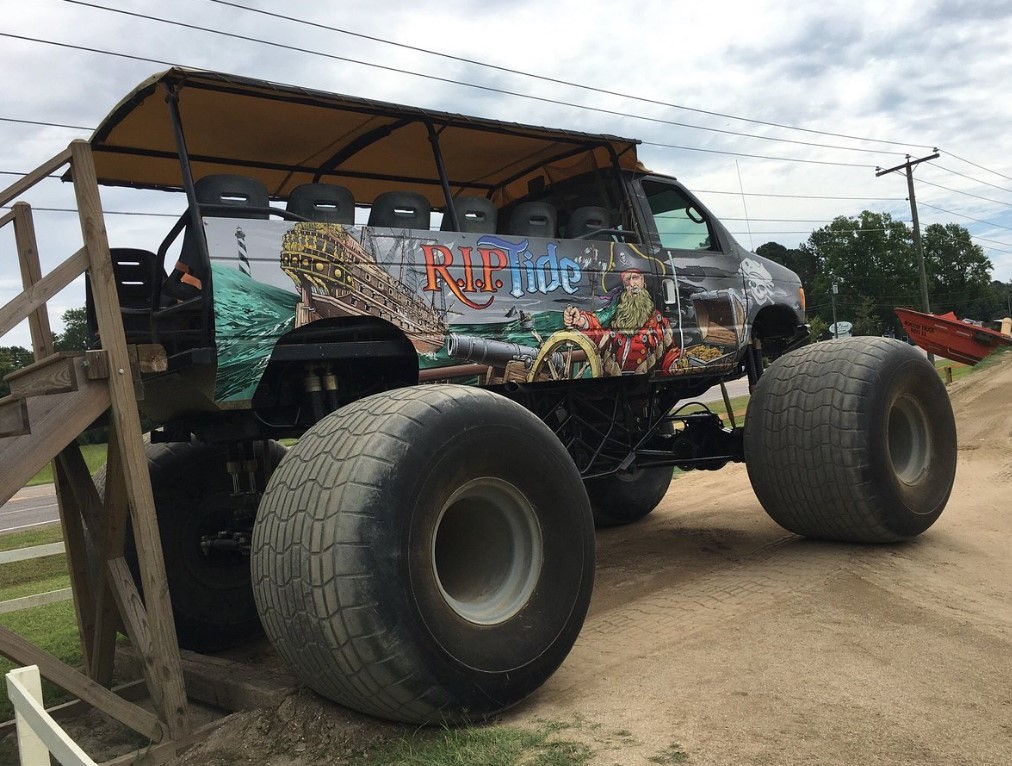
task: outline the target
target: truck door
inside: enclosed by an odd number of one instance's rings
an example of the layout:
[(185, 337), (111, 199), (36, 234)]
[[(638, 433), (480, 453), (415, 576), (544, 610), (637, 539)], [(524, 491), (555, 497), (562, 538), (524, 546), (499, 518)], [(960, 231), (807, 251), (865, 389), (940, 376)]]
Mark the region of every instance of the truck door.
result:
[(635, 191), (643, 216), (650, 249), (663, 273), (663, 311), (675, 332), (676, 342), (682, 350), (680, 372), (716, 372), (733, 365), (745, 342), (747, 312), (746, 297), (739, 269), (740, 261), (731, 244), (729, 236), (704, 207), (672, 179), (647, 176), (635, 182)]

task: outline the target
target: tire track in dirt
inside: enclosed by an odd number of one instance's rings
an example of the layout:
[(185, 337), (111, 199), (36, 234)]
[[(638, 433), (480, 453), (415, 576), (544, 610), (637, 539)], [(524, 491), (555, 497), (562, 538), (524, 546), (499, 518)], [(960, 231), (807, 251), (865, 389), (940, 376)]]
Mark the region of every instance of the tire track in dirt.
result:
[[(1000, 588), (988, 593), (986, 577), (953, 578), (952, 567), (958, 567), (967, 554), (945, 532), (945, 514), (935, 531), (908, 543), (886, 546), (849, 545), (805, 540), (784, 532), (768, 520), (752, 492), (743, 466), (730, 466), (719, 472), (692, 472), (677, 478), (660, 508), (643, 523), (599, 534), (598, 577), (590, 613), (574, 650), (563, 667), (566, 675), (597, 674), (605, 667), (711, 629), (750, 611), (771, 607), (794, 594), (815, 590), (842, 572), (856, 573), (897, 594), (916, 593), (934, 608), (951, 615), (1001, 615), (1008, 592)], [(966, 464), (957, 476), (954, 496), (971, 497), (977, 481), (1012, 480), (1012, 409), (993, 406), (1012, 386), (1012, 365), (1006, 365), (998, 372), (952, 388), (962, 444), (978, 448), (961, 451), (960, 460)], [(1004, 638), (1012, 632), (1012, 617), (990, 619), (988, 628)], [(706, 506), (686, 511), (679, 507), (679, 498), (710, 498)], [(988, 523), (993, 507), (966, 510), (975, 522)], [(932, 566), (947, 570), (933, 575)], [(988, 476), (980, 477), (976, 465)]]
[(727, 468), (719, 480), (712, 474), (689, 474), (676, 480), (676, 491), (684, 490), (686, 496), (709, 493), (718, 483), (724, 488), (720, 511), (672, 512), (671, 494), (654, 518), (613, 535), (607, 531), (599, 537), (599, 566), (594, 601), (579, 640), (562, 668), (543, 693), (561, 693), (628, 661), (716, 628), (752, 612), (771, 608), (796, 594), (816, 589), (833, 577), (853, 569), (863, 557), (885, 555), (884, 549), (870, 549), (866, 546), (809, 541), (785, 532), (768, 520), (751, 492), (743, 467)]

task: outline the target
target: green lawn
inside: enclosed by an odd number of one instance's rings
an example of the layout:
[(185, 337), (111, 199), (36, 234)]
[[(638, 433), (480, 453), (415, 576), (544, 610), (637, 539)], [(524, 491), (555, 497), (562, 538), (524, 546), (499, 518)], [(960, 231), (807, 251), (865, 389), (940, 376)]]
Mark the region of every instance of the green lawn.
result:
[[(0, 615), (0, 624), (72, 666), (80, 667), (82, 659), (73, 602), (67, 601)], [(0, 591), (0, 602), (68, 587), (70, 583), (65, 554), (36, 559), (3, 564)], [(63, 532), (58, 525), (8, 535), (0, 536), (0, 550), (12, 550), (61, 541)], [(43, 679), (43, 691), (47, 706), (71, 699), (67, 694)], [(0, 722), (13, 717), (13, 709), (7, 697), (5, 683), (0, 688)], [(17, 665), (0, 656), (0, 677)]]
[[(94, 473), (99, 468), (105, 464), (107, 452), (107, 444), (87, 444), (80, 446), (81, 451), (90, 472)], [(28, 482), (26, 486), (32, 486), (50, 483), (54, 481), (51, 464), (47, 464), (41, 471)]]

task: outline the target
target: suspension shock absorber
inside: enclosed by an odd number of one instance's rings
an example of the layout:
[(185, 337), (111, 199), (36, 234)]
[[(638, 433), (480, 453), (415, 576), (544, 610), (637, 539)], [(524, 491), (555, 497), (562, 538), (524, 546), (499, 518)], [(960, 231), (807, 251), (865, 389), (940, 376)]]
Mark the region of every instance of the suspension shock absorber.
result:
[(255, 446), (251, 444), (242, 448), (245, 454), (242, 462), (242, 466), (246, 473), (248, 484), (248, 492), (253, 495), (259, 492), (257, 477), (258, 463)]
[(237, 496), (241, 494), (240, 483), (240, 473), (243, 467), (243, 458), (241, 445), (236, 445), (228, 444), (226, 452), (226, 470), (232, 482), (232, 492), (233, 496)]
[(321, 377), (325, 406), (328, 413), (338, 410), (338, 384), (336, 375), (331, 367), (327, 366), (324, 370)]
[(320, 376), (313, 367), (308, 367), (303, 380), (304, 388), (308, 399), (314, 424), (323, 418), (325, 414), (325, 409), (323, 393), (323, 385)]
[(747, 352), (748, 356), (747, 370), (750, 390), (755, 386), (762, 374), (763, 368), (762, 341), (757, 337), (753, 337), (750, 346)]

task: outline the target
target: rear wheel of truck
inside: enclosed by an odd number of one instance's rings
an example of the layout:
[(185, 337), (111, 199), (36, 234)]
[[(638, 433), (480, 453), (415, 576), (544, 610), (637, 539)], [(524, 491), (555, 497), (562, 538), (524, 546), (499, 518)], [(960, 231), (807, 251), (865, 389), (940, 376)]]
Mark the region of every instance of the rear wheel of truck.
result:
[(762, 376), (751, 397), (745, 422), (744, 445), (748, 474), (760, 502), (773, 519), (788, 530), (808, 537), (855, 542), (892, 542), (914, 537), (930, 527), (942, 512), (953, 486), (956, 462), (956, 431), (950, 401), (937, 373), (919, 350), (895, 340), (864, 337), (823, 342), (794, 351), (777, 360)]
[(595, 525), (599, 527), (607, 527), (628, 524), (642, 519), (654, 510), (664, 497), (672, 481), (673, 469), (668, 467), (622, 471), (598, 478), (586, 480), (585, 484), (590, 501)]
[[(241, 518), (230, 498), (233, 488), (226, 466), (225, 446), (193, 443), (148, 444), (147, 456), (157, 519), (178, 642), (182, 648), (200, 652), (217, 651), (241, 644), (262, 633), (250, 580), (248, 550), (211, 550), (201, 543), (229, 529), (248, 539), (256, 506), (246, 509), (247, 518)], [(140, 591), (139, 570), (133, 536), (128, 528), (124, 555)], [(275, 441), (267, 443), (271, 469), (278, 465), (286, 449)], [(105, 468), (96, 475), (96, 486), (104, 494)], [(263, 447), (259, 444), (255, 446), (258, 458)]]
[(359, 400), (324, 418), (302, 437), (273, 476), (260, 509), (253, 539), (253, 587), (264, 627), (278, 651), (306, 684), (329, 699), (373, 716), (413, 723), (461, 722), (483, 719), (523, 699), (548, 679), (568, 653), (581, 628), (590, 599), (594, 570), (594, 535), (589, 503), (577, 470), (561, 443), (541, 421), (517, 404), (490, 392), (461, 386), (437, 385), (390, 391)]

